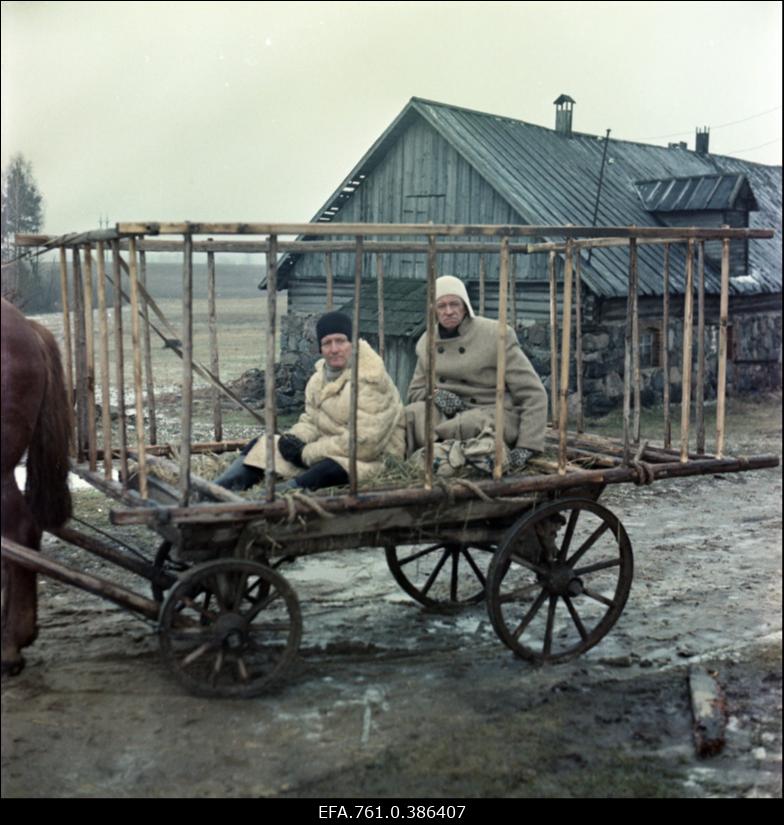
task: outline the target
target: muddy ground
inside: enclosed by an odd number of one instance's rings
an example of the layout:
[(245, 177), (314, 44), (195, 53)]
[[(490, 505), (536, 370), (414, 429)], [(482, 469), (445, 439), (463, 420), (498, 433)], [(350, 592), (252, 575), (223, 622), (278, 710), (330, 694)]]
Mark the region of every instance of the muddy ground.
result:
[[(2, 684), (2, 796), (7, 797), (364, 797), (781, 797), (781, 468), (753, 473), (663, 481), (649, 487), (615, 486), (601, 500), (624, 521), (635, 549), (635, 579), (623, 616), (602, 643), (574, 662), (541, 668), (515, 658), (496, 638), (482, 604), (451, 617), (424, 611), (401, 591), (388, 572), (382, 551), (347, 551), (300, 560), (282, 571), (299, 595), (305, 620), (300, 658), (286, 682), (272, 694), (249, 700), (200, 699), (187, 694), (161, 663), (154, 628), (106, 602), (47, 580), (40, 583), (40, 639), (27, 653), (27, 670)], [(716, 756), (699, 759), (694, 750), (688, 672), (697, 665), (709, 669), (724, 692), (728, 717), (725, 748)], [(756, 406), (736, 406), (730, 445), (737, 454), (781, 453), (781, 398)], [(104, 520), (110, 503), (94, 492), (79, 492), (76, 512), (94, 522)], [(137, 531), (131, 539), (149, 551), (152, 537)], [(103, 571), (102, 563), (88, 559), (86, 569)], [(74, 557), (50, 542), (48, 552)]]

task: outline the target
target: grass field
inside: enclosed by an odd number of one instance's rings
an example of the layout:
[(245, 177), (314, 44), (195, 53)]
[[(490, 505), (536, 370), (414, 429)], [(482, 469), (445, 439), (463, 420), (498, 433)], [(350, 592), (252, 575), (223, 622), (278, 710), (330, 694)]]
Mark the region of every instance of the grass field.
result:
[[(251, 368), (265, 369), (266, 359), (267, 302), (265, 294), (259, 292), (257, 297), (233, 298), (217, 300), (218, 337), (220, 377), (224, 381), (232, 381)], [(165, 347), (161, 339), (155, 332), (151, 332), (152, 371), (157, 392), (171, 393), (181, 390), (183, 375), (182, 361), (172, 349)], [(194, 359), (210, 368), (209, 329), (206, 299), (194, 298), (193, 333)], [(123, 307), (123, 340), (126, 392), (133, 396), (133, 357), (130, 307)], [(175, 330), (181, 330), (181, 301), (174, 299), (161, 299), (156, 303)], [(61, 345), (64, 340), (62, 315), (55, 313), (34, 317), (53, 331)], [(101, 378), (99, 319), (97, 309), (94, 314), (96, 386), (100, 394)], [(113, 337), (113, 312), (109, 312), (109, 362), (111, 366), (111, 382), (114, 386), (116, 357)], [(278, 301), (278, 354), (280, 319), (286, 311), (287, 301), (284, 294)], [(205, 387), (210, 385), (203, 379), (194, 374), (194, 387)], [(151, 324), (161, 329), (165, 336), (169, 337), (151, 311), (150, 316)]]

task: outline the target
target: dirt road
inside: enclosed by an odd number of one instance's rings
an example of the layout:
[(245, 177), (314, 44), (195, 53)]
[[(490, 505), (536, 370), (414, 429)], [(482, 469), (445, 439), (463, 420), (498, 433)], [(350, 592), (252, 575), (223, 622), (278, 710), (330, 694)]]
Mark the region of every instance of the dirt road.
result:
[[(27, 670), (2, 685), (2, 793), (4, 797), (341, 797), (711, 797), (781, 797), (781, 468), (753, 473), (658, 482), (650, 487), (619, 486), (608, 490), (601, 501), (621, 518), (635, 547), (635, 576), (630, 598), (618, 624), (602, 643), (575, 662), (540, 668), (517, 659), (500, 644), (481, 605), (453, 617), (424, 612), (395, 585), (380, 551), (354, 551), (302, 559), (283, 571), (300, 595), (305, 627), (301, 656), (290, 678), (274, 694), (246, 701), (206, 700), (187, 695), (161, 665), (154, 629), (107, 603), (48, 581), (41, 582), (40, 640), (27, 653)], [(696, 664), (707, 667), (724, 690), (729, 721), (725, 749), (715, 757), (699, 759), (694, 750), (687, 671)], [(764, 423), (752, 418), (732, 446), (739, 453), (781, 452), (780, 410), (775, 405)], [(108, 503), (93, 493), (80, 495), (79, 508), (107, 511)]]

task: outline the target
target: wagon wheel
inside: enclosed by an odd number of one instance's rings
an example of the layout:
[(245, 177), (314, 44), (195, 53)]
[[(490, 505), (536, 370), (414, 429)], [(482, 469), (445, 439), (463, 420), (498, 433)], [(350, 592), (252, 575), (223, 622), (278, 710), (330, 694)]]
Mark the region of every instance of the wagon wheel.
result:
[(489, 567), (487, 597), (489, 614), (497, 636), (520, 657), (541, 662), (564, 661), (573, 658), (597, 644), (617, 621), (627, 600), (633, 575), (632, 549), (627, 533), (616, 516), (596, 502), (577, 498), (560, 500), (527, 514), (509, 529)]
[(496, 545), (469, 542), (461, 543), (437, 541), (431, 544), (399, 547), (391, 544), (385, 547), (387, 563), (396, 581), (415, 600), (432, 609), (447, 611), (479, 603), (484, 598), (488, 566)]
[(280, 574), (255, 561), (232, 559), (221, 559), (194, 566), (184, 574), (169, 592), (162, 606), (159, 623), (161, 652), (165, 661), (180, 681), (194, 694), (213, 697), (252, 697), (263, 691), (280, 676), (296, 655), (302, 632), (301, 609), (294, 591)]

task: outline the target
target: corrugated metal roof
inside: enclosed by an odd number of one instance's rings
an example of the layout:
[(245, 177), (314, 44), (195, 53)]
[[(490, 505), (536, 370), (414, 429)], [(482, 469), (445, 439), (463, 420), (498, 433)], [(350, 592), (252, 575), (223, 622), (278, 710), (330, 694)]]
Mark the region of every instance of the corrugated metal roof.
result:
[(715, 174), (709, 175), (636, 181), (635, 186), (645, 209), (650, 212), (669, 212), (726, 210), (739, 208), (755, 212), (758, 207), (744, 174)]
[[(370, 173), (414, 116), (421, 116), (445, 140), (502, 196), (527, 224), (538, 225), (591, 225), (602, 160), (604, 138), (573, 132), (569, 137), (547, 128), (512, 119), (413, 97), (403, 110), (314, 217), (314, 221), (340, 220), (339, 213), (329, 211), (339, 197), (352, 196), (344, 187)], [(663, 226), (644, 205), (635, 182), (669, 179), (702, 180), (705, 186), (712, 175), (724, 180), (746, 178), (759, 210), (749, 214), (750, 227), (775, 227), (774, 240), (749, 240), (749, 277), (731, 283), (733, 293), (781, 292), (782, 246), (781, 227), (782, 167), (757, 164), (727, 156), (701, 155), (681, 147), (671, 148), (610, 139), (597, 220), (598, 225)], [(587, 287), (602, 297), (625, 296), (628, 279), (628, 255), (625, 249), (594, 249), (590, 265), (583, 261), (583, 279)], [(642, 295), (660, 295), (662, 290), (662, 248), (642, 245), (638, 251), (639, 282)], [(685, 245), (672, 245), (670, 256), (670, 282), (673, 293), (684, 292)], [(706, 265), (706, 291), (719, 293), (720, 274), (708, 261)], [(284, 280), (296, 257), (286, 256), (280, 270)]]
[[(529, 224), (591, 224), (598, 183), (604, 139), (574, 132), (568, 137), (553, 130), (520, 121), (413, 98), (409, 106), (424, 117), (498, 191)], [(781, 292), (781, 167), (766, 166), (723, 156), (705, 155), (679, 148), (669, 148), (610, 139), (597, 221), (599, 225), (662, 226), (642, 204), (634, 184), (639, 180), (738, 173), (746, 175), (760, 210), (750, 215), (750, 225), (776, 227), (776, 239), (749, 241), (750, 278), (731, 285), (735, 293)], [(596, 249), (589, 265), (583, 265), (583, 278), (588, 288), (605, 297), (625, 296), (628, 279), (628, 255), (624, 249)], [(641, 245), (638, 256), (640, 292), (647, 295), (661, 295), (662, 249)], [(680, 244), (671, 248), (671, 284), (674, 292), (684, 291), (685, 267), (684, 245)], [(706, 291), (716, 293), (720, 290), (719, 272), (708, 264), (706, 268)]]

